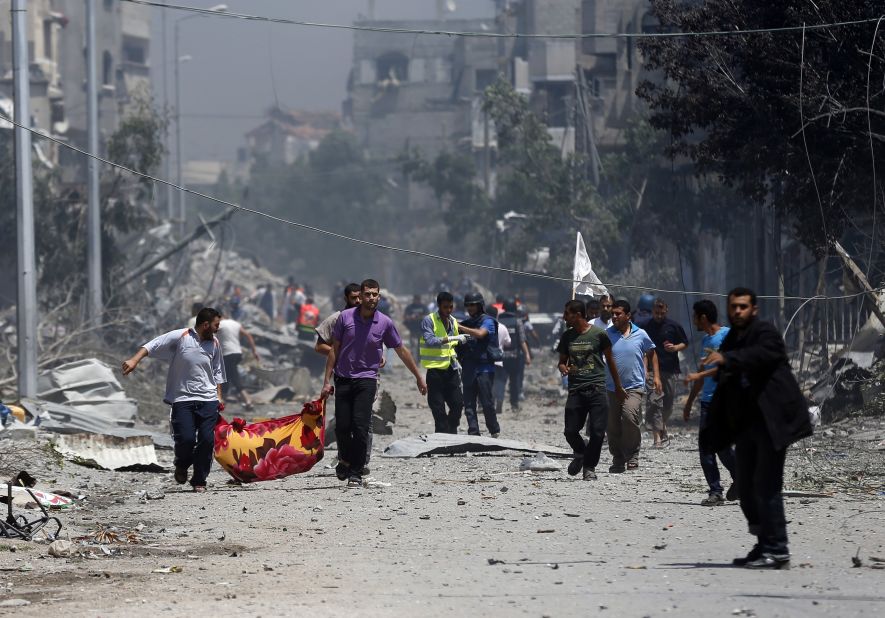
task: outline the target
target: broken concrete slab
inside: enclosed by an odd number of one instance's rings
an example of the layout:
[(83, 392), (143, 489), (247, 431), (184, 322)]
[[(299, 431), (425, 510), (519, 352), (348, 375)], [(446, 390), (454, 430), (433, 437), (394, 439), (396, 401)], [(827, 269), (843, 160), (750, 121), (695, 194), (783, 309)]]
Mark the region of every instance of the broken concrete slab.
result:
[(134, 423), (138, 409), (136, 401), (127, 397), (112, 369), (108, 365), (97, 359), (91, 358), (64, 364), (41, 374), (38, 380), (38, 398), (51, 402), (63, 404), (129, 424)]
[(271, 386), (255, 393), (251, 395), (252, 402), (256, 404), (266, 404), (292, 401), (296, 395), (296, 391), (288, 386)]
[(26, 424), (21, 422), (16, 419), (12, 422), (8, 423), (2, 430), (2, 436), (7, 439), (24, 441), (22, 440), (28, 440), (32, 441), (37, 439), (37, 428), (32, 425)]
[(536, 472), (545, 471), (558, 471), (562, 468), (560, 464), (549, 458), (544, 452), (538, 452), (532, 457), (524, 457), (520, 464), (519, 470), (524, 471), (532, 471)]
[(170, 435), (119, 425), (119, 422), (96, 414), (61, 404), (31, 399), (22, 399), (21, 404), (35, 419), (33, 426), (41, 430), (60, 434), (83, 433), (90, 433), (114, 436), (123, 438), (139, 436), (149, 436), (157, 448), (173, 448), (173, 442)]
[(52, 445), (55, 450), (68, 459), (84, 466), (108, 470), (150, 472), (164, 472), (165, 468), (159, 464), (151, 437), (147, 435), (123, 437), (83, 433), (60, 435)]
[(379, 435), (392, 435), (393, 432), (392, 425), (395, 424), (397, 407), (392, 397), (388, 391), (384, 390), (381, 394), (374, 407), (372, 419), (372, 433)]
[(434, 433), (428, 435), (414, 436), (398, 440), (390, 444), (381, 455), (385, 457), (409, 458), (434, 455), (451, 454), (458, 454), (472, 452), (490, 452), (508, 450), (537, 453), (538, 452), (556, 456), (572, 456), (572, 450), (540, 444), (535, 444), (513, 440), (499, 439), (481, 436), (460, 435), (439, 433)]

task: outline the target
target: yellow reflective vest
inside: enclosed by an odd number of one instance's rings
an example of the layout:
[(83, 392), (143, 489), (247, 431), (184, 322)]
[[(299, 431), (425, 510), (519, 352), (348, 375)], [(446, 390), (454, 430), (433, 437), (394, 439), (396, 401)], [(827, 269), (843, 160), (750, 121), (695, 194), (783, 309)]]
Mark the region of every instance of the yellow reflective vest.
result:
[[(428, 369), (446, 369), (451, 365), (451, 360), (455, 355), (455, 342), (446, 343), (436, 347), (427, 346), (422, 334), (419, 346), (419, 354), (421, 365)], [(445, 337), (450, 336), (444, 324), (440, 318), (438, 312), (433, 312), (430, 317), (432, 319), (435, 336), (441, 339)], [(454, 324), (454, 335), (458, 335), (458, 327), (457, 322), (453, 320)]]

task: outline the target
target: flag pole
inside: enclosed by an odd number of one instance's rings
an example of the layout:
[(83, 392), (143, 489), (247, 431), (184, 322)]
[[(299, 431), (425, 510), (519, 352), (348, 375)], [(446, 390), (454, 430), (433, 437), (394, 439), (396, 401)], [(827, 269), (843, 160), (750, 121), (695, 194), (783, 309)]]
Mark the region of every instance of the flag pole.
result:
[[(581, 236), (580, 231), (578, 231), (576, 237), (576, 244), (575, 261), (575, 265), (577, 262), (577, 257), (580, 244)], [(573, 274), (572, 289), (571, 300), (575, 300), (576, 294), (576, 282), (574, 281), (575, 275), (575, 270), (573, 265)]]

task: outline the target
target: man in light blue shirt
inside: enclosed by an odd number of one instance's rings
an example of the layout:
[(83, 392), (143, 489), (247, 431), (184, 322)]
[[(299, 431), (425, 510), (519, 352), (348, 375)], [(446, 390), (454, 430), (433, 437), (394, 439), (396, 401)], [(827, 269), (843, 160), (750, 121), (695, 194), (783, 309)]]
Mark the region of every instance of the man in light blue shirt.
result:
[(610, 374), (606, 372), (606, 386), (608, 398), (608, 418), (607, 433), (612, 462), (609, 472), (616, 473), (637, 469), (641, 442), (641, 406), (644, 395), (649, 361), (653, 368), (655, 392), (662, 393), (662, 386), (655, 346), (645, 331), (631, 322), (631, 305), (625, 299), (613, 302), (612, 313), (613, 325), (605, 330), (612, 344), (611, 352), (617, 367), (622, 387), (626, 392), (626, 398), (617, 396), (615, 385)]
[(210, 470), (214, 444), (214, 430), (220, 412), (224, 407), (220, 386), (226, 382), (221, 345), (215, 335), (220, 325), (220, 313), (212, 308), (202, 308), (197, 315), (195, 327), (184, 330), (180, 329), (159, 336), (140, 347), (134, 356), (122, 363), (123, 376), (132, 373), (144, 357), (151, 356), (169, 362), (164, 402), (172, 406), (171, 422), (175, 456), (175, 479), (180, 485), (188, 481), (188, 470), (193, 465), (192, 487), (195, 492), (205, 492), (207, 476)]
[[(738, 498), (737, 487), (734, 482), (724, 496), (721, 483), (720, 472), (716, 462), (717, 455), (735, 481), (735, 451), (732, 445), (716, 453), (703, 450), (699, 446), (700, 464), (709, 487), (708, 496), (700, 502), (705, 506), (716, 506), (725, 504), (727, 500), (734, 500)], [(690, 417), (693, 403), (699, 392), (701, 404), (699, 427), (701, 431), (707, 424), (709, 409), (717, 384), (713, 376), (717, 370), (717, 365), (702, 365), (699, 372), (690, 374), (685, 377), (686, 384), (692, 383), (692, 387), (683, 411), (683, 419), (687, 422)], [(701, 343), (705, 358), (711, 351), (717, 351), (731, 328), (718, 325), (718, 309), (712, 301), (704, 299), (693, 304), (693, 318), (696, 330), (706, 333)]]

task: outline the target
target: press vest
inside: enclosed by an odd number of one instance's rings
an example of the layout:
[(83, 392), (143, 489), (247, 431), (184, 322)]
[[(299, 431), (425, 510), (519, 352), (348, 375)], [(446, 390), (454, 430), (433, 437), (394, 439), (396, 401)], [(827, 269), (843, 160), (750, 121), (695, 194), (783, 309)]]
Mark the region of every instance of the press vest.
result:
[[(438, 347), (433, 347), (427, 346), (423, 337), (421, 337), (419, 347), (419, 354), (421, 365), (428, 369), (446, 369), (451, 365), (451, 360), (455, 355), (455, 347), (456, 343), (452, 342), (443, 344)], [(440, 339), (449, 336), (445, 326), (437, 312), (433, 312), (431, 315), (435, 336)], [(457, 322), (454, 322), (454, 335), (458, 336), (458, 327)]]

